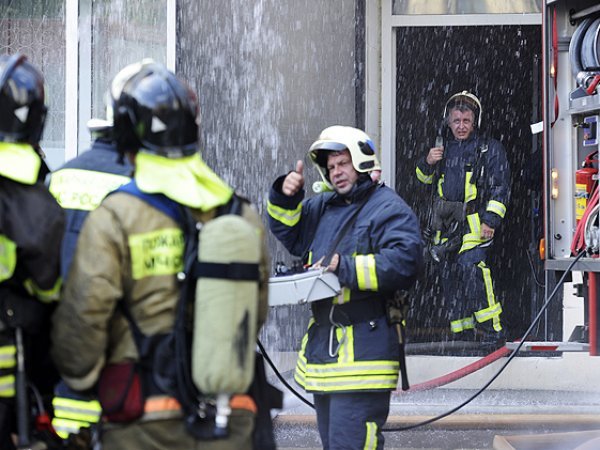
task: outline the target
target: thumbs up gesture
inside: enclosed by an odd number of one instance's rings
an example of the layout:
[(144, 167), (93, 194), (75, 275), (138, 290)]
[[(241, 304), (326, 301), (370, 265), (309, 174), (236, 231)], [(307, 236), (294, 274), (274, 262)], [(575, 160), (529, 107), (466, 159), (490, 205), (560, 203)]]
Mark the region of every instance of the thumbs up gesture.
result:
[(304, 185), (304, 178), (303, 173), (304, 165), (302, 160), (298, 160), (296, 163), (296, 167), (295, 170), (289, 173), (284, 180), (282, 187), (282, 191), (285, 195), (290, 196), (294, 195), (301, 190)]

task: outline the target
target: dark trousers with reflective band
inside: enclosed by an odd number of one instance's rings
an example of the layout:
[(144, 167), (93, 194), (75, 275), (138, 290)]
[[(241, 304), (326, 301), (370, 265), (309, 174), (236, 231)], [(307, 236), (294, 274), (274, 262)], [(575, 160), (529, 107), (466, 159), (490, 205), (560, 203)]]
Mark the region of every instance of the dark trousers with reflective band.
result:
[(318, 427), (324, 450), (382, 450), (384, 446), (384, 438), (381, 430), (388, 417), (390, 400), (390, 391), (386, 392), (366, 392), (331, 394), (314, 394), (314, 401)]
[(502, 330), (500, 319), (501, 308), (495, 296), (492, 284), (491, 272), (485, 263), (488, 248), (477, 247), (461, 254), (451, 256), (441, 266), (441, 276), (446, 305), (449, 309), (449, 316), (452, 333), (459, 333), (470, 330), (477, 329), (480, 334), (491, 337)]

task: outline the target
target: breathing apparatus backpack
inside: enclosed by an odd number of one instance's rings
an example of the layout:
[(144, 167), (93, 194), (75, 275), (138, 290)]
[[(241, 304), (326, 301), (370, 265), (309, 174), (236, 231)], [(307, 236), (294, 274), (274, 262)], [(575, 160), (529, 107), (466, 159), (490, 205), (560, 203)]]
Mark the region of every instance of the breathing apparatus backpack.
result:
[[(131, 327), (144, 371), (150, 375), (151, 390), (177, 397), (184, 413), (187, 430), (197, 439), (215, 439), (227, 436), (227, 424), (230, 411), (229, 400), (233, 394), (257, 393), (264, 398), (262, 390), (271, 388), (266, 379), (255, 352), (259, 295), (259, 266), (262, 250), (256, 227), (241, 216), (243, 205), (248, 202), (235, 194), (230, 202), (217, 210), (216, 217), (203, 224), (197, 224), (187, 209), (160, 194), (145, 194), (132, 182), (118, 189), (140, 198), (176, 220), (183, 229), (186, 243), (185, 250), (184, 272), (178, 275), (180, 283), (180, 297), (177, 307), (174, 327), (172, 333), (150, 336), (143, 335), (127, 308), (123, 308)], [(273, 403), (260, 405), (261, 399), (254, 398), (259, 409), (277, 407)]]

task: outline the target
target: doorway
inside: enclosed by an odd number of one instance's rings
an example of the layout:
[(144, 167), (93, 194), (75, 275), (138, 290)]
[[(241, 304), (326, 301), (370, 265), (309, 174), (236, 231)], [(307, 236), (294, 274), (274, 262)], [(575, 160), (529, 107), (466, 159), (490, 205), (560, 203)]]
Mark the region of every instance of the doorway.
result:
[[(490, 252), (488, 264), (491, 268), (497, 298), (503, 305), (503, 323), (507, 329), (509, 339), (520, 337), (530, 324), (531, 315), (543, 292), (540, 281), (543, 277), (542, 263), (537, 255), (537, 242), (542, 232), (539, 207), (542, 185), (541, 136), (531, 135), (530, 124), (541, 121), (541, 27), (534, 25), (481, 26), (402, 27), (396, 30), (396, 75), (395, 186), (397, 191), (415, 210), (424, 229), (430, 212), (431, 190), (418, 182), (415, 176), (416, 161), (434, 145), (435, 137), (442, 121), (445, 102), (454, 93), (467, 90), (478, 96), (482, 104), (482, 133), (503, 142), (511, 169), (511, 198), (505, 220)], [(448, 340), (448, 316), (433, 269), (430, 265), (419, 279), (413, 300), (408, 336), (419, 343)], [(559, 311), (551, 316), (552, 326), (560, 327), (561, 315)]]

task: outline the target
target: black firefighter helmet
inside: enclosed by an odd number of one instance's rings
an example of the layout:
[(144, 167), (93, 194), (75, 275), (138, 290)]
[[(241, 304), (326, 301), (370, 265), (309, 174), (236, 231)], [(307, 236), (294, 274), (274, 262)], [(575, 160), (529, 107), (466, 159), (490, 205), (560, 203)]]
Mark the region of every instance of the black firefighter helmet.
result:
[(111, 83), (110, 93), (113, 104), (114, 124), (114, 138), (120, 152), (136, 152), (140, 150), (170, 158), (178, 158), (192, 155), (198, 151), (198, 102), (195, 94), (185, 83), (163, 65), (152, 60), (145, 60), (128, 66), (118, 73)]
[(40, 71), (27, 61), (26, 57), (21, 54), (15, 54), (11, 56), (7, 55), (0, 55), (0, 141), (26, 143), (36, 147), (41, 139), (45, 121), (47, 109), (45, 103), (44, 78)]

